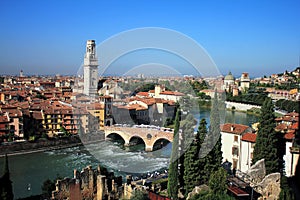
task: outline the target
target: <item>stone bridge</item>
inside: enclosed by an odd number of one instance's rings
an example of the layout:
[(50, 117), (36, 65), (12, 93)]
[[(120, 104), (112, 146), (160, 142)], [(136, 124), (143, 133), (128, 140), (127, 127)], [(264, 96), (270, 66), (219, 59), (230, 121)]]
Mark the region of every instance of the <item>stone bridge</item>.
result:
[(105, 126), (107, 127), (104, 127), (105, 138), (106, 140), (108, 136), (112, 134), (116, 134), (120, 136), (124, 139), (125, 143), (124, 145), (126, 146), (130, 146), (130, 143), (133, 138), (140, 138), (144, 141), (145, 145), (145, 151), (153, 151), (153, 148), (156, 142), (161, 142), (164, 140), (171, 142), (173, 141), (173, 131), (172, 129), (162, 128), (157, 128), (137, 127), (139, 126), (131, 127), (110, 126)]

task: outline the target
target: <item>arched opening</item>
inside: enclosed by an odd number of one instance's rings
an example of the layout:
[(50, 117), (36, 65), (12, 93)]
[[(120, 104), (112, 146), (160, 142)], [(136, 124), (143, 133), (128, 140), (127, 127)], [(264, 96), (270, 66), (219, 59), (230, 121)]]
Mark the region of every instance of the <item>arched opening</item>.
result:
[(145, 149), (145, 143), (143, 139), (138, 136), (134, 136), (132, 137), (131, 137), (129, 141), (129, 145), (128, 150), (131, 151), (144, 151)]
[(166, 146), (170, 143), (170, 141), (166, 139), (162, 138), (157, 140), (156, 140), (154, 144), (153, 145), (153, 151), (164, 148)]
[(118, 144), (124, 145), (125, 143), (125, 141), (122, 136), (121, 136), (117, 133), (111, 133), (105, 137), (115, 143), (116, 142)]

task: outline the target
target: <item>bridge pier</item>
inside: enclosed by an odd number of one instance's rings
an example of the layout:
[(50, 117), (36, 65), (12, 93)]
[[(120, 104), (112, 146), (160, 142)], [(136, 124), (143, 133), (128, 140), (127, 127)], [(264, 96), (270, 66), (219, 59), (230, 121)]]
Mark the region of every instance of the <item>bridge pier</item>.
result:
[(145, 149), (146, 150), (144, 151), (149, 152), (153, 151), (153, 146), (147, 146), (146, 144)]
[(130, 143), (125, 141), (124, 146), (127, 147), (131, 146)]

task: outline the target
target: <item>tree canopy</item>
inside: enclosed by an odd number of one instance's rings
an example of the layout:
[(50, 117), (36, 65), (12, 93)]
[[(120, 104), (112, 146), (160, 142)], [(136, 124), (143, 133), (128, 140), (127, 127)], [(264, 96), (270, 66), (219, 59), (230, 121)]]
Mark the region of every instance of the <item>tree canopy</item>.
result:
[(283, 159), (279, 157), (278, 146), (279, 142), (279, 134), (275, 130), (275, 125), (276, 127), (275, 120), (274, 107), (272, 102), (270, 98), (267, 98), (264, 102), (261, 108), (261, 114), (259, 118), (259, 123), (256, 141), (253, 154), (252, 164), (254, 164), (261, 159), (265, 159), (266, 174), (268, 174), (282, 171), (282, 164), (279, 162)]

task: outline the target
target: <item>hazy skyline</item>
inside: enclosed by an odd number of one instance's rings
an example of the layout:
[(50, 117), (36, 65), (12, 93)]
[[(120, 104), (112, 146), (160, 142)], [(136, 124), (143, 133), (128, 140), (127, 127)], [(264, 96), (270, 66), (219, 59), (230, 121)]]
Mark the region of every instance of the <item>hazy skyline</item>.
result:
[[(249, 72), (251, 77), (267, 75), (295, 69), (298, 65), (300, 53), (300, 1), (237, 1), (231, 0), (221, 1), (71, 1), (67, 0), (61, 1), (40, 1), (30, 0), (26, 1), (4, 0), (0, 4), (0, 24), (1, 30), (0, 45), (0, 74), (18, 74), (21, 69), (27, 74), (75, 74), (78, 70), (83, 61), (86, 40), (93, 39), (99, 44), (111, 36), (130, 29), (146, 27), (159, 27), (176, 30), (190, 37), (200, 44), (208, 53), (214, 61), (223, 75), (231, 71), (237, 76), (243, 72)], [(97, 52), (100, 60), (102, 52)]]

